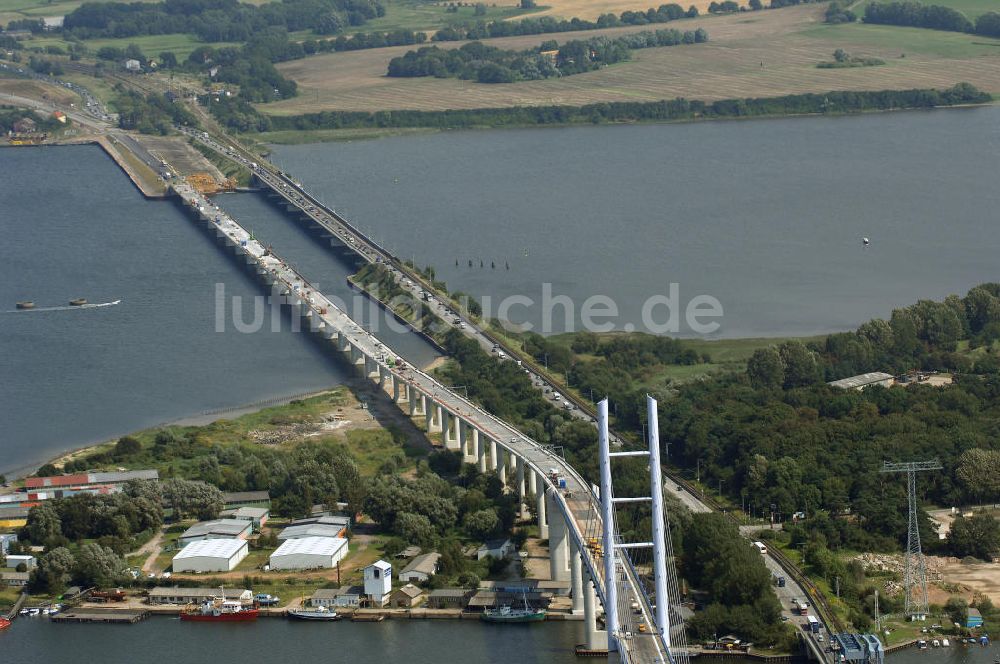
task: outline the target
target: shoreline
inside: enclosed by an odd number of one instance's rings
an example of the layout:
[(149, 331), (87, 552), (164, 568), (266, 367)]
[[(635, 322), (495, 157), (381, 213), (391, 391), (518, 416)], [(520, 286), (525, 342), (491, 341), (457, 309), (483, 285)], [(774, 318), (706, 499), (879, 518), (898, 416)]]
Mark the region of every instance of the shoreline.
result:
[[(713, 123), (720, 122), (769, 121), (791, 119), (839, 118), (869, 116), (884, 114), (959, 109), (974, 109), (1000, 106), (1000, 95), (994, 95), (992, 101), (928, 107), (872, 109), (845, 112), (777, 113), (757, 115), (714, 117), (691, 117), (687, 118), (582, 122), (567, 121), (542, 124), (536, 123), (491, 125), (390, 127), (290, 129), (276, 129), (268, 132), (235, 134), (263, 146), (272, 145), (310, 145), (340, 142), (367, 141), (406, 136), (465, 131), (483, 131), (543, 129), (560, 129), (584, 127), (650, 126)], [(435, 111), (443, 114), (448, 111)]]
[(8, 483), (25, 478), (47, 463), (58, 464), (74, 459), (104, 445), (112, 444), (119, 438), (138, 431), (173, 426), (204, 426), (220, 419), (225, 419), (222, 415), (237, 417), (258, 411), (264, 408), (285, 405), (296, 399), (305, 399), (321, 395), (346, 386), (346, 383), (332, 386), (324, 389), (290, 395), (279, 396), (240, 405), (205, 411), (197, 414), (193, 414), (128, 431), (99, 440), (93, 440), (83, 445), (62, 452), (41, 462), (33, 461), (21, 467), (4, 471)]

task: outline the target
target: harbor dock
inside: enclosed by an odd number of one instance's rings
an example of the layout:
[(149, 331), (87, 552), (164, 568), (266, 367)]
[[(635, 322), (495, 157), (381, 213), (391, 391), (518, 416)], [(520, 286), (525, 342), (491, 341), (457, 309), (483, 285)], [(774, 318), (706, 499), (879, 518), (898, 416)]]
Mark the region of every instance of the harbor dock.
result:
[(151, 613), (147, 610), (115, 609), (81, 608), (73, 608), (52, 616), (50, 619), (54, 622), (79, 623), (99, 623), (134, 624), (145, 620)]

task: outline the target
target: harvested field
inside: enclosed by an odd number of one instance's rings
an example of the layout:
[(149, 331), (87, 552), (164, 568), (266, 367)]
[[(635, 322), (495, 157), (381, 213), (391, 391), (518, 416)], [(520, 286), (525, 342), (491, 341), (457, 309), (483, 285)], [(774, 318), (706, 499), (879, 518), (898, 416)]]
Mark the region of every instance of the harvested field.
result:
[[(621, 14), (624, 10), (643, 11), (651, 7), (655, 8), (665, 3), (661, 1), (644, 3), (633, 0), (544, 0), (540, 5), (544, 4), (546, 9), (531, 16), (555, 16), (565, 18), (579, 18), (589, 20), (595, 20), (601, 15), (607, 13)], [(700, 13), (707, 13), (707, 9), (713, 0), (690, 0), (676, 3), (686, 8), (693, 6), (698, 8)], [(741, 5), (747, 4), (741, 1)]]
[(37, 100), (45, 100), (58, 105), (68, 105), (80, 102), (80, 97), (75, 93), (61, 86), (47, 85), (36, 81), (10, 78), (0, 78), (0, 92)]
[[(527, 105), (567, 104), (572, 105), (614, 101), (651, 101), (679, 97), (714, 100), (737, 97), (766, 97), (809, 92), (947, 87), (964, 80), (992, 93), (1000, 92), (1000, 41), (971, 35), (928, 30), (864, 25), (823, 25), (821, 7), (810, 5), (771, 11), (679, 21), (664, 26), (638, 26), (598, 31), (490, 39), (489, 44), (506, 48), (530, 48), (551, 37), (560, 41), (603, 34), (612, 35), (659, 27), (687, 30), (703, 26), (709, 33), (709, 43), (634, 51), (633, 60), (597, 71), (559, 79), (492, 85), (454, 79), (390, 78), (384, 76), (389, 59), (407, 52), (409, 46), (329, 54), (278, 65), (280, 70), (300, 84), (300, 97), (258, 107), (277, 116), (324, 110), (369, 111), (388, 109), (438, 110)], [(881, 58), (888, 64), (879, 68), (817, 69), (816, 63), (828, 60), (838, 47), (856, 56)], [(444, 48), (455, 48), (462, 43), (440, 44)]]

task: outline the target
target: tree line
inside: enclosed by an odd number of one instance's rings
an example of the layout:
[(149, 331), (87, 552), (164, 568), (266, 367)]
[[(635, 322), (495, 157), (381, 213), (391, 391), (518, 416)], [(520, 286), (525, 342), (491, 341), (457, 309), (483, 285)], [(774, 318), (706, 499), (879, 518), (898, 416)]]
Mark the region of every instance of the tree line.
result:
[(441, 49), (436, 46), (424, 47), (392, 59), (388, 66), (387, 75), (391, 77), (418, 77), (457, 78), (485, 83), (509, 83), (522, 80), (535, 80), (581, 73), (629, 59), (632, 49), (706, 42), (709, 36), (702, 28), (693, 31), (663, 30), (642, 32), (613, 38), (605, 37), (568, 41), (561, 46), (552, 39), (535, 48), (519, 51), (488, 46), (476, 41), (455, 49)]
[(167, 0), (158, 3), (87, 2), (66, 15), (62, 30), (65, 35), (82, 39), (105, 38), (123, 38), (142, 35), (177, 34), (193, 34), (205, 42), (232, 41), (245, 42), (256, 34), (273, 26), (289, 31), (314, 29), (322, 34), (335, 34), (350, 26), (360, 26), (369, 20), (385, 15), (385, 7), (376, 0), (296, 0), (292, 2), (270, 2), (260, 5), (245, 4), (235, 0)]
[(988, 12), (981, 15), (973, 22), (962, 13), (950, 7), (937, 5), (927, 5), (911, 0), (901, 0), (893, 2), (872, 2), (866, 6), (863, 20), (867, 23), (926, 28), (940, 30), (972, 33), (994, 37), (1000, 37), (1000, 13)]
[(713, 102), (679, 99), (651, 102), (609, 102), (576, 106), (538, 106), (435, 111), (396, 110), (371, 112), (327, 111), (291, 116), (266, 116), (256, 111), (253, 106), (238, 99), (225, 99), (211, 105), (211, 111), (220, 122), (234, 131), (308, 130), (319, 129), (419, 127), (451, 128), (585, 124), (619, 122), (692, 120), (830, 113), (853, 113), (882, 110), (918, 109), (989, 102), (991, 97), (970, 84), (962, 83), (944, 90), (926, 89), (867, 91), (839, 91), (764, 98), (729, 99)]

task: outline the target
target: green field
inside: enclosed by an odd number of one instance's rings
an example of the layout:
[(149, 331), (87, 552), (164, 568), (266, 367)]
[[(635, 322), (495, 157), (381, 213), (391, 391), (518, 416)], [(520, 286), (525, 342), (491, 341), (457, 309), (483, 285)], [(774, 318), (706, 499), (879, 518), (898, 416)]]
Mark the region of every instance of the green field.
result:
[[(979, 15), (991, 11), (997, 12), (1000, 11), (1000, 4), (995, 0), (919, 0), (924, 4), (950, 7), (963, 13), (971, 19), (975, 19)], [(864, 12), (864, 8), (869, 2), (869, 0), (861, 0), (850, 5), (853, 10), (860, 14)]]
[(850, 24), (828, 25), (820, 24), (799, 32), (801, 36), (819, 39), (830, 42), (841, 41), (855, 49), (862, 48), (878, 49), (882, 52), (891, 49), (900, 53), (917, 54), (938, 58), (961, 59), (1000, 55), (1000, 40), (963, 33), (904, 27), (854, 23)]
[[(93, 55), (98, 49), (107, 46), (124, 49), (131, 44), (136, 44), (147, 56), (154, 57), (165, 51), (173, 52), (181, 61), (197, 48), (206, 45), (218, 48), (229, 46), (239, 46), (239, 44), (228, 42), (205, 43), (200, 41), (192, 35), (182, 34), (171, 34), (167, 35), (153, 35), (114, 39), (91, 39), (84, 42)], [(28, 47), (38, 47), (57, 46), (68, 50), (70, 43), (55, 35), (32, 38), (24, 43)]]
[(466, 23), (477, 20), (500, 20), (542, 11), (547, 8), (541, 7), (530, 10), (520, 9), (516, 4), (502, 5), (486, 1), (487, 10), (485, 15), (475, 16), (474, 6), (459, 7), (457, 12), (447, 12), (444, 4), (438, 4), (400, 0), (395, 1), (389, 0), (386, 4), (386, 15), (365, 24), (359, 29), (364, 32), (403, 30), (429, 31), (460, 23)]

